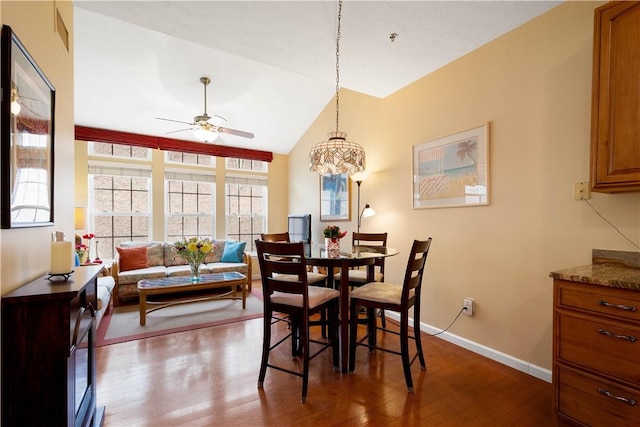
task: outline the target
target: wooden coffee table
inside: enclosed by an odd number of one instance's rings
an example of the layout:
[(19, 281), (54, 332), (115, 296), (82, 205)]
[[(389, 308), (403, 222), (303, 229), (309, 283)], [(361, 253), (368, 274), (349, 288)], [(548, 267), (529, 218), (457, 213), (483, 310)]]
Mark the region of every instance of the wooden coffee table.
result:
[[(242, 308), (246, 309), (246, 276), (237, 272), (223, 272), (223, 273), (201, 274), (199, 282), (192, 283), (189, 276), (174, 276), (156, 279), (146, 279), (138, 281), (140, 325), (144, 326), (146, 322), (146, 314), (170, 306), (192, 302), (214, 299), (242, 299)], [(232, 289), (228, 292), (212, 295), (195, 295), (191, 296), (182, 294), (228, 287)], [(157, 301), (148, 301), (147, 297), (151, 295), (170, 295), (172, 294), (181, 294), (180, 298)], [(237, 289), (239, 285), (242, 289), (241, 296), (238, 296)], [(157, 305), (148, 310), (146, 305)]]

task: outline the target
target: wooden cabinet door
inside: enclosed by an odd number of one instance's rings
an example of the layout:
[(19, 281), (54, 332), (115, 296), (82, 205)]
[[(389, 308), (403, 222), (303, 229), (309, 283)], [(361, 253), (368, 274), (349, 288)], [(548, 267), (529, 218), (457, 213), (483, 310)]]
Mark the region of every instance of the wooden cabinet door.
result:
[(591, 179), (593, 191), (602, 192), (640, 191), (640, 1), (623, 1), (609, 3), (595, 10), (591, 147)]

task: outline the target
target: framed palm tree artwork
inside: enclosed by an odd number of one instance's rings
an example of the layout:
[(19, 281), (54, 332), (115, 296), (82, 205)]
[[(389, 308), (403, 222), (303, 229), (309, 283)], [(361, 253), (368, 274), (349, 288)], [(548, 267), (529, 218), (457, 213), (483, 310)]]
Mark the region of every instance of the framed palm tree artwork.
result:
[(481, 126), (427, 142), (413, 147), (413, 187), (412, 198), (413, 208), (434, 208), (489, 205), (489, 122)]
[(350, 213), (351, 209), (350, 200), (350, 179), (346, 172), (341, 174), (326, 174), (320, 176), (320, 221), (327, 221), (350, 220)]

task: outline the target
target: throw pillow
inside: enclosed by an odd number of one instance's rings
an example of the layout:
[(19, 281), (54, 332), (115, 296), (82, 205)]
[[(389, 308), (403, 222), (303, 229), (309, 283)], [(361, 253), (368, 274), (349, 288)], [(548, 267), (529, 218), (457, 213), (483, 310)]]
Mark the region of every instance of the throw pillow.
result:
[(138, 246), (136, 247), (116, 247), (119, 255), (119, 271), (125, 271), (146, 268), (148, 267), (148, 248), (145, 246)]
[(224, 247), (224, 251), (220, 262), (242, 263), (242, 259), (243, 253), (247, 242), (231, 242), (227, 241)]

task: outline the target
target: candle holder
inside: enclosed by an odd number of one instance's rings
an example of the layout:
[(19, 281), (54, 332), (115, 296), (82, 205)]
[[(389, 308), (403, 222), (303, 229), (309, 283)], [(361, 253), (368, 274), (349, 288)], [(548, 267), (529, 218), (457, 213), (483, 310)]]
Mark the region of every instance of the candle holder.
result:
[[(48, 273), (48, 277), (46, 279), (53, 282), (60, 281), (65, 281), (65, 282), (70, 278), (72, 273), (74, 273), (74, 270), (69, 271), (71, 272), (65, 273)], [(62, 277), (62, 280), (58, 280), (59, 277)]]

